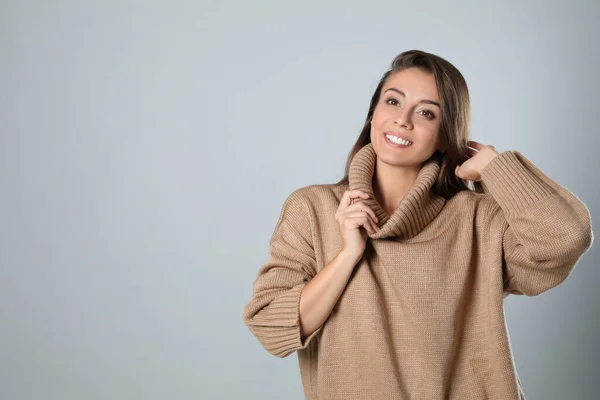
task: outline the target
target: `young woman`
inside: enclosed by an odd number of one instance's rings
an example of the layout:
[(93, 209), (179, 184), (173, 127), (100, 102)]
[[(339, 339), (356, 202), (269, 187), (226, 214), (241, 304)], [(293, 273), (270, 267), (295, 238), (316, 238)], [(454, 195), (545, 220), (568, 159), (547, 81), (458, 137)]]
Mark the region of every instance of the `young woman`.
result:
[(268, 352), (282, 358), (297, 352), (306, 399), (345, 399), (525, 399), (523, 389), (514, 365), (502, 302), (509, 293), (534, 296), (563, 283), (593, 239), (589, 210), (576, 196), (547, 176), (517, 150), (497, 153), (493, 146), (469, 141), (469, 95), (463, 76), (451, 63), (433, 54), (412, 49), (396, 56), (374, 92), (362, 131), (347, 161), (345, 178), (335, 184), (317, 184), (297, 189), (286, 199), (270, 241), (269, 260), (259, 269), (252, 296), (243, 313), (244, 322)]

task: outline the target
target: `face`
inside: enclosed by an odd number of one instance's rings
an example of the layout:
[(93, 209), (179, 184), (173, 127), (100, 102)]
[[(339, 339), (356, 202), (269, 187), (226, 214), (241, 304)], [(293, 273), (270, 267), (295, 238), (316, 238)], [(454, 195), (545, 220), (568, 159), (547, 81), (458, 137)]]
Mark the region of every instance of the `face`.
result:
[[(439, 133), (441, 125), (441, 110), (439, 106), (440, 102), (434, 76), (417, 68), (411, 68), (392, 74), (383, 87), (371, 121), (371, 141), (378, 158), (387, 164), (409, 166), (419, 166), (433, 155), (436, 149), (446, 151)], [(407, 146), (398, 142), (400, 137), (413, 143)], [(389, 139), (385, 135), (397, 136)]]

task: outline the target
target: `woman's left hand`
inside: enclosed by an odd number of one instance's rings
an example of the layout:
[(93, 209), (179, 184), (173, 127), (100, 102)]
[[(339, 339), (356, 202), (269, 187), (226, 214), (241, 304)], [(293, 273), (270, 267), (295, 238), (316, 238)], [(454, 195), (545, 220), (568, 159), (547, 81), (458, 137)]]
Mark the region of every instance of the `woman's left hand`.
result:
[(499, 155), (499, 154), (492, 145), (484, 145), (474, 141), (468, 141), (467, 146), (466, 161), (456, 167), (455, 172), (456, 176), (462, 179), (474, 181), (481, 181), (481, 172), (488, 164), (492, 159)]

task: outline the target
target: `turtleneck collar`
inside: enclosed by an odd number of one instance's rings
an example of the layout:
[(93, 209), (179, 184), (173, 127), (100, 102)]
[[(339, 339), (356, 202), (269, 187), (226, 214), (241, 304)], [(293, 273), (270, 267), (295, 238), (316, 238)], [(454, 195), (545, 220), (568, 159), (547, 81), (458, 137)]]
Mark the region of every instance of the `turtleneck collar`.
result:
[(377, 158), (372, 143), (368, 143), (356, 153), (349, 168), (349, 190), (357, 189), (365, 192), (370, 195), (369, 199), (363, 200), (365, 204), (372, 208), (379, 220), (378, 225), (382, 230), (368, 236), (372, 239), (380, 239), (392, 237), (403, 240), (409, 239), (420, 232), (438, 215), (445, 203), (445, 199), (439, 195), (435, 195), (432, 189), (440, 170), (440, 166), (437, 159), (433, 158), (427, 161), (422, 167), (413, 185), (399, 203), (394, 213), (390, 215), (383, 209), (375, 197), (372, 184)]

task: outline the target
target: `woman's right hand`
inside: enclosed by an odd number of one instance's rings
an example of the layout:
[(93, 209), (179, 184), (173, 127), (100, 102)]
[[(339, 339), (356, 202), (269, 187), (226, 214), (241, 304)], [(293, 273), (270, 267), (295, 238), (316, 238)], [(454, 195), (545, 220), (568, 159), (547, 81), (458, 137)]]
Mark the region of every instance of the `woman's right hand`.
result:
[(366, 246), (367, 233), (374, 233), (380, 230), (377, 224), (378, 220), (374, 211), (362, 201), (370, 196), (361, 190), (346, 190), (343, 195), (335, 215), (339, 230), (343, 239), (343, 246), (342, 251), (358, 260), (362, 257)]

